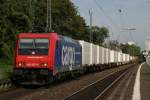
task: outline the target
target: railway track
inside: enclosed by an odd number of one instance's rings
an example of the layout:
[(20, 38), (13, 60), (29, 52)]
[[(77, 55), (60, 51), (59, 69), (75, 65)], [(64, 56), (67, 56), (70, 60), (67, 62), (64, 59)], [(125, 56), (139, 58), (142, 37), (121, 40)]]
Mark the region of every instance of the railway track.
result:
[(129, 70), (133, 67), (129, 68), (119, 71), (114, 72), (108, 75), (102, 79), (101, 80), (97, 80), (97, 81), (89, 85), (84, 87), (76, 92), (63, 99), (64, 100), (82, 100), (80, 99), (85, 100), (103, 100), (106, 96), (106, 95), (113, 86), (124, 78), (125, 75), (131, 71)]
[(0, 89), (7, 89), (12, 87), (13, 85), (13, 84), (10, 79), (5, 79), (7, 80), (0, 80)]
[[(93, 100), (93, 98), (100, 97), (104, 96), (108, 89), (110, 88), (107, 88), (112, 86), (110, 84), (113, 82), (115, 84), (114, 80), (116, 80), (116, 82), (120, 80), (127, 72), (128, 74), (129, 68), (133, 68), (131, 66), (135, 66), (133, 63), (132, 65), (128, 65), (131, 67), (127, 67), (126, 69), (118, 70), (114, 71), (116, 72), (111, 73), (108, 75), (107, 75), (103, 78), (102, 78), (99, 80), (83, 88), (69, 96), (63, 99), (66, 100), (81, 100), (79, 99), (86, 100)], [(39, 92), (41, 91), (46, 93), (49, 92), (49, 88), (45, 87), (37, 88), (23, 88), (17, 87), (16, 89), (10, 90), (7, 92), (0, 94), (0, 100), (27, 100), (23, 98), (29, 97), (28, 100), (33, 100), (35, 99), (30, 99), (29, 95), (30, 96), (32, 96), (32, 98), (40, 95), (38, 94), (42, 94)], [(57, 84), (52, 84), (51, 87), (58, 87), (56, 86), (61, 85), (67, 83), (69, 83), (65, 81), (66, 82), (64, 82)], [(50, 100), (48, 99), (43, 99), (46, 100)], [(115, 79), (119, 78), (118, 79), (118, 80)], [(47, 93), (49, 94), (51, 93)], [(58, 94), (57, 96), (59, 96)], [(99, 88), (100, 87), (102, 88)]]

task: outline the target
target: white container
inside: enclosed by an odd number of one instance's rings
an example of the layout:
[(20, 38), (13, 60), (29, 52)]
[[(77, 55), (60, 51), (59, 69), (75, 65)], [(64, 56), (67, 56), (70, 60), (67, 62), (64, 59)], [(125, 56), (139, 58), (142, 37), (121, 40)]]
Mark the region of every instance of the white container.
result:
[(97, 49), (97, 45), (91, 44), (92, 46), (92, 65), (96, 65), (97, 63), (98, 54)]
[(96, 44), (97, 50), (97, 60), (96, 64), (100, 64), (100, 59), (99, 61), (100, 57), (100, 49), (99, 51), (100, 47), (97, 45)]
[(118, 53), (119, 52), (115, 51), (114, 56), (114, 62), (117, 63), (118, 61)]
[(121, 51), (120, 55), (121, 57), (120, 61), (121, 60), (120, 62), (123, 62), (123, 53)]
[(103, 64), (106, 64), (106, 48), (103, 48)]
[(102, 64), (105, 64), (106, 60), (105, 62), (106, 56), (106, 50), (103, 46), (102, 48), (102, 53), (101, 60)]
[(112, 50), (108, 49), (108, 63), (110, 63), (110, 51)]
[(125, 55), (127, 56), (127, 62), (129, 62), (130, 56), (129, 54)]
[(109, 63), (109, 49), (107, 48), (105, 48), (105, 62), (104, 60), (105, 64), (107, 64)]
[(123, 62), (126, 62), (126, 54), (123, 53)]
[(121, 52), (120, 56), (121, 54), (121, 62), (123, 62), (123, 53)]
[(133, 57), (131, 55), (129, 60), (132, 61)]
[(109, 55), (110, 59), (109, 58), (110, 61), (108, 62), (113, 63), (114, 63), (114, 57), (115, 51), (114, 50), (110, 50), (110, 57)]
[(104, 64), (104, 48), (100, 46), (99, 49), (99, 64)]
[(127, 60), (126, 54), (125, 53), (125, 63)]
[(88, 65), (92, 65), (92, 44), (87, 42), (83, 41), (80, 40), (79, 42), (82, 47), (82, 64), (83, 66)]
[(118, 62), (121, 62), (121, 52), (118, 52)]

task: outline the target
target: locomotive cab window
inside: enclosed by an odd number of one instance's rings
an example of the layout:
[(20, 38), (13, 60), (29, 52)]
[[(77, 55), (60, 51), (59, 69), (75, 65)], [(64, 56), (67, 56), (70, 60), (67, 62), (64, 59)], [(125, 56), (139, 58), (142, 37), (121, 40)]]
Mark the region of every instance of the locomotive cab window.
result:
[(19, 48), (33, 48), (33, 41), (35, 40), (31, 39), (20, 39)]
[(40, 49), (44, 48), (48, 48), (48, 43), (49, 45), (48, 40), (49, 39), (35, 39), (35, 47), (38, 48), (42, 48)]
[(39, 38), (41, 39), (20, 39), (19, 42), (19, 53), (18, 51), (19, 55), (48, 55), (49, 41), (48, 39), (43, 39)]

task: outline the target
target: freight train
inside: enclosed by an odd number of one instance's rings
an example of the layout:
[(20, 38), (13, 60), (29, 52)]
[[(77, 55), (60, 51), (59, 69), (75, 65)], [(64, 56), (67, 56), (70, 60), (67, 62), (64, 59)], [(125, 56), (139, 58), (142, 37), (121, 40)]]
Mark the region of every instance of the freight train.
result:
[(15, 63), (12, 80), (16, 83), (18, 84), (27, 85), (42, 85), (50, 83), (55, 80), (57, 79), (61, 79), (63, 77), (67, 74), (72, 75), (75, 73), (77, 73), (81, 74), (88, 71), (99, 71), (107, 68), (111, 68), (117, 66), (125, 64), (127, 64), (136, 60), (136, 57), (120, 52), (112, 50), (82, 40), (75, 40), (71, 38), (64, 36), (59, 35), (56, 33), (19, 33), (17, 37), (16, 48)]

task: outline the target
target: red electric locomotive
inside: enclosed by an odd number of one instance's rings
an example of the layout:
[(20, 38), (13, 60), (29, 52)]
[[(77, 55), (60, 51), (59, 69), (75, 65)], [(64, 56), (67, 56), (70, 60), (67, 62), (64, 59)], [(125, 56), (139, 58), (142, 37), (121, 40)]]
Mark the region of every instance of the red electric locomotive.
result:
[(18, 34), (17, 39), (16, 52), (15, 61), (15, 65), (13, 73), (13, 80), (16, 84), (17, 83), (25, 85), (27, 84), (28, 85), (34, 84), (35, 85), (41, 85), (46, 84), (52, 82), (54, 77), (58, 74), (64, 72), (76, 70), (80, 70), (81, 68), (82, 60), (81, 62), (82, 56), (82, 49), (78, 42), (74, 40), (73, 39), (58, 35), (55, 33), (39, 33), (41, 34), (33, 33), (20, 33), (22, 34)]

